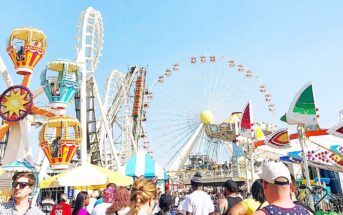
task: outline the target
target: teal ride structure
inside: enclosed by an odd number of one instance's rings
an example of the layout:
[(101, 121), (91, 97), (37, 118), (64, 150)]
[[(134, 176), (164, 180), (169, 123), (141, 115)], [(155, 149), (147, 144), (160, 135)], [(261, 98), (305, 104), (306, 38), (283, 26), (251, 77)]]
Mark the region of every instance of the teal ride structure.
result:
[(42, 71), (41, 76), (41, 84), (43, 87), (51, 106), (56, 109), (65, 109), (70, 101), (75, 96), (79, 89), (81, 81), (82, 76), (80, 71), (80, 67), (76, 63), (69, 60), (56, 60), (47, 64), (45, 70)]

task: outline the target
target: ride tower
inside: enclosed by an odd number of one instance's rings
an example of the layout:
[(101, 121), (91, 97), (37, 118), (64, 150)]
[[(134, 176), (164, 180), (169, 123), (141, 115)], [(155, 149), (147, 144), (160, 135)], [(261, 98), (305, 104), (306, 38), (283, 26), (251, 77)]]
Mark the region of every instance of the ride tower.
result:
[(79, 93), (75, 97), (75, 108), (77, 117), (80, 121), (82, 130), (81, 157), (81, 162), (84, 163), (90, 162), (94, 164), (116, 170), (128, 160), (132, 155), (136, 153), (139, 146), (138, 142), (144, 137), (143, 124), (145, 118), (144, 113), (147, 106), (145, 102), (145, 97), (147, 94), (145, 89), (146, 69), (135, 66), (131, 67), (128, 72), (124, 74), (116, 70), (112, 71), (106, 82), (104, 97), (102, 97), (96, 80), (94, 75), (103, 49), (103, 26), (101, 13), (90, 6), (89, 8), (81, 12), (79, 23), (77, 30), (77, 44), (76, 48), (77, 54), (76, 60), (81, 68), (83, 78), (81, 82)]
[(45, 55), (47, 41), (45, 35), (41, 30), (29, 27), (27, 27), (14, 29), (9, 37), (7, 51), (14, 65), (16, 73), (23, 76), (22, 83), (15, 86), (2, 59), (0, 57), (0, 71), (5, 81), (8, 88), (0, 95), (0, 115), (3, 120), (3, 122), (0, 128), (0, 140), (8, 139), (4, 142), (5, 148), (3, 157), (1, 161), (3, 163), (8, 163), (20, 159), (25, 159), (32, 162), (33, 161), (30, 141), (30, 128), (33, 121), (32, 114), (47, 118), (55, 116), (55, 114), (45, 109), (39, 107), (34, 104), (34, 99), (36, 96), (29, 89), (31, 78), (34, 68), (42, 57)]
[(41, 128), (39, 138), (39, 144), (50, 163), (52, 169), (55, 170), (67, 169), (81, 142), (81, 136), (82, 132), (79, 121), (75, 118), (71, 117), (65, 115), (65, 110), (67, 106), (78, 91), (82, 78), (80, 68), (77, 63), (67, 60), (55, 60), (47, 64), (45, 69), (41, 72), (41, 83), (48, 98), (52, 108), (60, 114), (47, 120)]

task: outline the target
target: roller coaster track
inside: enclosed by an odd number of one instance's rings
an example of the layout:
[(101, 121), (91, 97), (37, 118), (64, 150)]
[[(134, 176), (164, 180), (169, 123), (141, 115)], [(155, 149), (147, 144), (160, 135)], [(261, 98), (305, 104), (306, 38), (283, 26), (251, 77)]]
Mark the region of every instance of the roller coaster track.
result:
[[(140, 86), (139, 84), (140, 90), (136, 90), (135, 92), (139, 92), (138, 107), (139, 113), (134, 119), (131, 128), (125, 125), (123, 129), (123, 133), (128, 132), (122, 135), (127, 137), (122, 147), (124, 154), (128, 154), (128, 151), (137, 151), (137, 142), (142, 132), (142, 128), (141, 123), (143, 118), (143, 111), (142, 111), (144, 100), (144, 92), (146, 71), (145, 68), (138, 69), (136, 66), (131, 68), (129, 72), (125, 76), (121, 85), (117, 93), (108, 108), (106, 115), (106, 122), (110, 129), (111, 129), (116, 119), (117, 114), (121, 106), (128, 97), (130, 97), (130, 92), (133, 85), (137, 79), (141, 79)], [(105, 142), (106, 132), (101, 122), (101, 116), (98, 120), (96, 117), (95, 102), (94, 100), (95, 96), (93, 79), (88, 79), (87, 84), (87, 151), (91, 158), (91, 163), (103, 166), (111, 166), (113, 165), (111, 161), (112, 155), (110, 155), (108, 161), (106, 161), (106, 156), (107, 156), (99, 146), (104, 146)], [(80, 119), (80, 97), (78, 94), (75, 98), (75, 109), (77, 118)], [(128, 131), (124, 129), (129, 128)]]
[[(97, 134), (97, 125), (95, 109), (95, 105), (94, 98), (95, 98), (94, 91), (94, 84), (93, 79), (89, 79), (87, 82), (87, 98), (86, 96), (87, 109), (87, 154), (89, 154), (91, 158), (91, 163), (97, 165), (101, 165), (100, 152), (98, 143), (99, 143), (98, 137)], [(75, 109), (77, 118), (80, 120), (80, 97), (79, 92), (75, 97)]]
[[(140, 70), (137, 66), (133, 66), (130, 70), (125, 76), (122, 81), (117, 92), (112, 101), (108, 101), (108, 98), (105, 98), (105, 101), (110, 102), (106, 105), (108, 106), (106, 117), (106, 123), (112, 130), (115, 123), (120, 124), (116, 122), (118, 113), (121, 108), (129, 107), (129, 111), (133, 111), (128, 102), (131, 97), (132, 88), (135, 82), (136, 84), (135, 93), (139, 91), (139, 96), (135, 98), (134, 104), (138, 104), (137, 113), (134, 117), (132, 113), (124, 113), (122, 126), (121, 131), (121, 142), (120, 146), (119, 153), (121, 157), (121, 164), (124, 164), (128, 157), (132, 156), (137, 150), (138, 146), (139, 135), (142, 131), (141, 121), (142, 117), (142, 111), (144, 99), (145, 76), (146, 72), (145, 68), (140, 68)], [(102, 125), (99, 118), (98, 124), (97, 122), (98, 128), (96, 135), (95, 132), (90, 139), (92, 141), (96, 141), (98, 137), (99, 145), (106, 147), (105, 144), (105, 130)], [(114, 160), (110, 158), (114, 155), (107, 156), (105, 152), (101, 154), (103, 162), (107, 165), (112, 166), (111, 161)], [(109, 90), (111, 83), (107, 82), (107, 91)], [(137, 87), (139, 84), (139, 90)], [(105, 94), (108, 95), (108, 92)]]
[[(102, 165), (113, 166), (112, 162), (113, 155), (108, 156), (105, 149), (106, 145), (105, 144), (105, 134), (106, 132), (101, 122), (102, 119), (100, 118), (97, 123), (95, 118), (90, 122), (94, 125), (91, 126), (92, 130), (88, 134), (89, 141), (92, 145), (96, 145), (91, 152), (92, 162), (96, 161), (98, 162), (100, 161)], [(133, 67), (129, 73), (127, 73), (120, 88), (119, 89), (110, 107), (107, 111), (106, 117), (106, 122), (110, 129), (111, 129), (114, 122), (120, 106), (127, 97), (128, 95), (134, 79), (134, 76), (138, 71), (136, 67)], [(103, 146), (103, 152), (100, 152), (99, 145)], [(93, 112), (94, 114), (94, 109)]]
[(111, 127), (113, 124), (115, 120), (116, 114), (117, 114), (120, 107), (120, 106), (126, 97), (127, 96), (129, 96), (130, 89), (133, 83), (135, 76), (138, 72), (139, 71), (137, 67), (132, 67), (129, 73), (127, 73), (121, 86), (119, 90), (108, 111), (107, 118), (108, 125)]
[[(76, 117), (80, 120), (82, 129), (88, 133), (83, 133), (83, 137), (82, 146), (87, 146), (87, 151), (85, 147), (81, 147), (81, 162), (84, 164), (90, 155), (91, 163), (98, 165), (105, 166), (111, 169), (119, 168), (123, 162), (118, 157), (124, 155), (123, 151), (137, 151), (138, 140), (142, 132), (142, 128), (141, 124), (143, 111), (142, 111), (144, 99), (145, 75), (145, 68), (132, 67), (122, 80), (122, 82), (115, 95), (111, 94), (111, 100), (109, 101), (108, 97), (102, 101), (94, 74), (101, 55), (103, 40), (103, 26), (101, 13), (93, 8), (88, 8), (81, 13), (78, 29), (77, 40), (77, 61), (80, 65), (83, 71), (82, 75), (83, 77), (79, 93), (75, 98), (75, 103)], [(130, 115), (129, 111), (132, 97), (134, 82), (139, 83), (139, 98), (135, 100), (139, 108), (136, 116)], [(121, 132), (121, 141), (118, 141), (118, 137), (113, 138), (114, 124), (118, 125), (117, 113), (125, 108), (125, 121), (122, 121), (119, 130), (116, 128), (115, 132)], [(127, 145), (133, 146), (134, 150), (130, 149)], [(95, 107), (95, 99), (98, 103)], [(110, 152), (107, 151), (109, 145)]]

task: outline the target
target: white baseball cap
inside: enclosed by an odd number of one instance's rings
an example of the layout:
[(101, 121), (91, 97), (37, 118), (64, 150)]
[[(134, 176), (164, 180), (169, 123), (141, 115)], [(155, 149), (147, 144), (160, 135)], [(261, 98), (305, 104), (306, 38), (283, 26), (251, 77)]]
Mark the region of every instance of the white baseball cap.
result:
[[(265, 181), (272, 184), (281, 185), (287, 185), (291, 183), (291, 178), (289, 168), (288, 170), (287, 166), (280, 162), (268, 162), (266, 163), (265, 163), (262, 169), (262, 173), (261, 178)], [(282, 180), (281, 179), (277, 180), (278, 178), (283, 178), (288, 180)]]

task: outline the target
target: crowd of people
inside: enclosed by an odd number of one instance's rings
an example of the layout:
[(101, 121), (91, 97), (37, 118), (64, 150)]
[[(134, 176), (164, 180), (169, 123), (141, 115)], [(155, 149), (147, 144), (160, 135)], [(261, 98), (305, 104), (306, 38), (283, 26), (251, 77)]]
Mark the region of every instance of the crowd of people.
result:
[(228, 180), (224, 183), (223, 190), (211, 195), (204, 191), (203, 180), (200, 173), (196, 173), (191, 180), (191, 191), (186, 195), (180, 195), (176, 192), (171, 193), (169, 190), (162, 194), (156, 185), (156, 180), (141, 177), (137, 178), (130, 189), (110, 183), (103, 191), (101, 197), (97, 199), (92, 195), (85, 191), (80, 191), (77, 196), (72, 208), (66, 194), (61, 194), (59, 203), (55, 204), (51, 197), (51, 192), (47, 192), (46, 197), (42, 202), (40, 207), (35, 206), (30, 199), (30, 194), (34, 191), (36, 182), (33, 174), (29, 172), (21, 172), (17, 173), (13, 176), (12, 191), (12, 198), (6, 203), (0, 204), (0, 214), (8, 215), (12, 214), (39, 215), (49, 214), (52, 215), (205, 215), (209, 214), (214, 215), (222, 215), (226, 214), (239, 215), (264, 215), (303, 215), (314, 214), (314, 211), (294, 199), (294, 182), (288, 169), (284, 164), (277, 162), (268, 162), (263, 166), (261, 178), (257, 180), (252, 184), (251, 191), (251, 196), (244, 198), (242, 197), (240, 188), (234, 180)]

